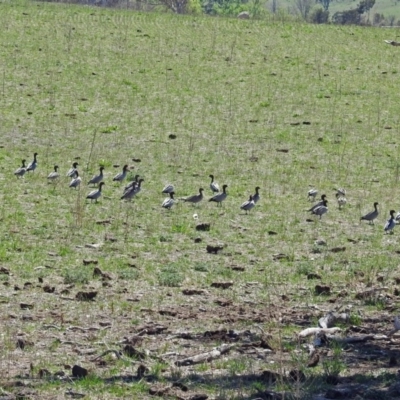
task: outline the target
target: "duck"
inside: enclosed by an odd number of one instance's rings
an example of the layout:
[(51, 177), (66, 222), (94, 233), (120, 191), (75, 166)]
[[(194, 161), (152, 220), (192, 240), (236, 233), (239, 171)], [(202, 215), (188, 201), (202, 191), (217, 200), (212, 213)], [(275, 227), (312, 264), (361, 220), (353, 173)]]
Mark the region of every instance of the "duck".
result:
[(86, 197), (86, 199), (90, 199), (92, 203), (93, 200), (95, 200), (96, 204), (98, 199), (101, 195), (102, 193), (102, 187), (105, 183), (104, 182), (100, 182), (98, 188), (98, 189), (91, 191)]
[(209, 176), (211, 179), (210, 188), (213, 193), (218, 193), (220, 190), (218, 183), (214, 181), (214, 175), (210, 174)]
[(25, 164), (26, 160), (24, 158), (22, 161), (22, 166), (18, 168), (14, 171), (14, 175), (18, 176), (19, 177), (23, 177), (26, 172), (26, 168)]
[(139, 175), (135, 175), (134, 180), (130, 182), (129, 183), (126, 187), (125, 185), (124, 192), (125, 192), (134, 186), (135, 186), (139, 183), (138, 182), (140, 176)]
[(70, 188), (75, 188), (75, 189), (79, 186), (81, 182), (81, 178), (80, 178), (78, 170), (76, 170), (74, 176), (69, 185)]
[(324, 194), (321, 195), (321, 200), (315, 204), (307, 211), (311, 212), (315, 211), (314, 210), (320, 206), (324, 205), (324, 200), (326, 199), (326, 195)]
[(135, 191), (138, 183), (134, 181), (131, 186), (124, 190), (123, 194), (120, 199), (123, 200), (131, 200), (135, 195), (136, 194)]
[(325, 198), (323, 201), (323, 204), (318, 207), (312, 211), (312, 214), (319, 216), (320, 218), (321, 219), (324, 214), (328, 212), (327, 202), (328, 204), (328, 202)]
[(209, 199), (209, 202), (215, 202), (222, 205), (222, 203), (227, 197), (226, 188), (229, 186), (225, 184), (223, 186), (223, 192), (215, 195)]
[(174, 197), (173, 197), (175, 193), (173, 191), (169, 193), (169, 196), (171, 197), (164, 199), (164, 200), (161, 206), (164, 208), (169, 209), (173, 208), (172, 207), (175, 203)]
[(400, 220), (400, 212), (398, 212), (395, 218), (395, 221), (399, 222)]
[(123, 167), (123, 171), (114, 176), (113, 181), (122, 182), (126, 177), (128, 169), (128, 165), (126, 163)]
[(313, 188), (308, 191), (308, 199), (311, 201), (315, 201), (315, 198), (318, 193), (318, 190)]
[(259, 191), (260, 187), (257, 186), (255, 189), (255, 194), (251, 197), (253, 197), (253, 201), (255, 205), (259, 200), (260, 198)]
[(28, 165), (26, 170), (29, 171), (34, 171), (36, 169), (37, 165), (37, 156), (39, 154), (35, 152), (34, 154), (34, 158), (32, 162)]
[(134, 184), (129, 189), (125, 190), (122, 196), (121, 195), (121, 199), (130, 200), (135, 196), (141, 191), (141, 185), (144, 180), (142, 177), (137, 183), (135, 181)]
[(396, 223), (394, 215), (395, 214), (395, 210), (390, 210), (390, 217), (387, 221), (384, 227), (384, 229), (385, 233), (389, 233), (387, 232), (393, 233), (393, 230), (396, 224)]
[(54, 165), (54, 171), (50, 173), (47, 177), (48, 180), (53, 181), (59, 178), (60, 176), (60, 175), (57, 170), (59, 169), (58, 165)]
[(360, 222), (362, 220), (366, 220), (373, 224), (374, 223), (373, 221), (378, 217), (379, 213), (377, 206), (380, 204), (377, 202), (375, 202), (374, 205), (374, 210), (368, 213), (360, 218)]
[(253, 195), (250, 195), (249, 198), (249, 200), (244, 202), (240, 207), (240, 209), (245, 210), (247, 215), (247, 212), (251, 210), (255, 205)]
[(163, 188), (162, 193), (167, 194), (172, 193), (170, 192), (174, 192), (174, 186), (172, 184), (168, 184)]
[(104, 168), (102, 165), (99, 170), (100, 171), (98, 175), (93, 176), (91, 180), (88, 183), (88, 185), (93, 184), (95, 185), (100, 183), (103, 179), (103, 172)]
[(194, 195), (190, 196), (187, 197), (183, 199), (184, 202), (188, 202), (194, 204), (201, 202), (203, 199), (203, 193), (204, 189), (203, 188), (199, 188), (199, 194)]
[(338, 192), (337, 191), (336, 196), (339, 208), (340, 210), (342, 206), (346, 205), (347, 201), (346, 197)]
[(66, 175), (66, 176), (71, 177), (75, 177), (75, 174), (77, 170), (77, 166), (79, 165), (78, 162), (74, 162), (72, 165), (72, 166), (68, 171)]

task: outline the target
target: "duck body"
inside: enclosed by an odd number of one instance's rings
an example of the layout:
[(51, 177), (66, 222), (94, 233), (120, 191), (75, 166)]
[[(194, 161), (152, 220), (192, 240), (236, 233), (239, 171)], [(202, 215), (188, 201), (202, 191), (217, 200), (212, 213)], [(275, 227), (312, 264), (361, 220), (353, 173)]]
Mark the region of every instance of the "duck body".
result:
[(326, 199), (323, 201), (323, 205), (321, 205), (312, 211), (312, 214), (316, 215), (320, 217), (321, 220), (322, 216), (328, 212), (328, 208), (327, 205), (328, 201)]
[(139, 175), (135, 175), (135, 176), (134, 180), (127, 185), (124, 189), (124, 193), (129, 190), (134, 186), (137, 186), (139, 179)]
[(252, 209), (255, 205), (254, 200), (252, 195), (250, 195), (248, 200), (241, 205), (240, 208), (241, 209), (246, 211), (246, 213)]
[(173, 191), (169, 193), (169, 195), (170, 197), (165, 199), (162, 204), (161, 206), (166, 209), (171, 209), (175, 202), (173, 195), (174, 197), (174, 193)]
[(75, 177), (75, 176), (77, 169), (78, 164), (79, 166), (78, 162), (74, 162), (71, 167), (66, 174), (66, 176), (71, 177)]
[(162, 193), (166, 194), (170, 194), (170, 193), (174, 192), (174, 186), (172, 184), (168, 184), (163, 188)]
[(379, 213), (377, 206), (380, 204), (377, 202), (375, 202), (374, 205), (374, 210), (367, 214), (361, 217), (360, 220), (366, 220), (370, 222), (370, 223), (374, 223), (373, 221), (378, 217)]
[(194, 204), (198, 203), (202, 201), (204, 196), (203, 197), (203, 193), (204, 189), (202, 188), (199, 189), (199, 194), (194, 195), (184, 198), (184, 202), (188, 202)]
[(36, 169), (37, 165), (37, 157), (38, 153), (34, 153), (34, 158), (32, 162), (27, 166), (26, 170), (28, 171), (32, 171), (32, 172)]
[(114, 176), (113, 181), (121, 182), (126, 178), (128, 169), (128, 164), (124, 165), (122, 172), (121, 172)]
[(214, 175), (210, 174), (209, 176), (211, 179), (210, 188), (213, 193), (218, 193), (220, 190), (218, 183), (214, 181)]
[(70, 188), (78, 188), (81, 183), (81, 179), (79, 175), (79, 173), (76, 169), (74, 177), (71, 181), (69, 185)]
[(318, 190), (316, 189), (312, 189), (308, 191), (308, 199), (312, 201), (314, 201), (317, 194), (318, 194)]
[(324, 194), (322, 195), (321, 196), (321, 200), (311, 207), (308, 211), (312, 213), (313, 213), (314, 210), (319, 207), (323, 205), (324, 205), (324, 200), (326, 199), (326, 195)]
[(389, 233), (387, 232), (393, 233), (393, 230), (396, 225), (395, 217), (394, 216), (395, 210), (391, 210), (390, 213), (390, 217), (387, 221), (384, 227), (384, 228), (385, 233)]
[(223, 185), (223, 192), (215, 195), (209, 199), (209, 202), (215, 202), (218, 204), (222, 205), (222, 203), (227, 197), (226, 188), (228, 187), (227, 185)]
[(26, 168), (25, 164), (26, 160), (24, 158), (22, 161), (22, 166), (18, 168), (14, 171), (14, 175), (16, 175), (18, 177), (23, 177), (26, 172)]
[(104, 184), (104, 182), (100, 182), (99, 185), (98, 189), (91, 191), (86, 197), (86, 199), (90, 199), (92, 203), (93, 200), (95, 200), (96, 204), (98, 199), (101, 195), (102, 193), (102, 187)]
[(60, 174), (58, 172), (58, 165), (55, 165), (54, 167), (54, 171), (50, 173), (47, 177), (47, 178), (49, 181), (53, 181), (59, 178), (60, 176)]
[(255, 194), (252, 196), (254, 204), (256, 204), (260, 199), (259, 191), (260, 187), (257, 186), (255, 189)]
[(92, 184), (96, 185), (100, 183), (103, 179), (103, 174), (104, 166), (103, 168), (101, 165), (99, 174), (92, 177), (92, 178), (88, 183), (88, 185)]

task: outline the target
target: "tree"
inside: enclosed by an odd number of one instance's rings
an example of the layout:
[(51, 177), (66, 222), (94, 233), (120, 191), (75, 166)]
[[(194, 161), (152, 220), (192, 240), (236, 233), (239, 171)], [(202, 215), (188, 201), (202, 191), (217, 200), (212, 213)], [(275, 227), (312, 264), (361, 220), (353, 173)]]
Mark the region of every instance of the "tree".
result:
[(313, 5), (314, 1), (315, 0), (295, 0), (295, 5), (301, 16), (306, 20)]
[(325, 11), (328, 11), (330, 3), (330, 0), (317, 0), (318, 3), (321, 3)]
[(327, 23), (329, 19), (329, 11), (322, 9), (324, 8), (318, 7), (312, 11), (309, 17), (309, 21), (313, 23), (320, 24)]

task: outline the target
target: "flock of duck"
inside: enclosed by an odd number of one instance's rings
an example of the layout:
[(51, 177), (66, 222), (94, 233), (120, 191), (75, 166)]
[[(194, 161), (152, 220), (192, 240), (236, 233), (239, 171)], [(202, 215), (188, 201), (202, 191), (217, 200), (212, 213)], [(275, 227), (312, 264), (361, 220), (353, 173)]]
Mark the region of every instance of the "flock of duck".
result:
[[(91, 191), (85, 198), (96, 202), (102, 196), (102, 188), (105, 184), (103, 180), (104, 178), (104, 167), (100, 166), (99, 173), (91, 178), (88, 182), (88, 185), (97, 185), (97, 189)], [(226, 190), (229, 185), (223, 184), (221, 193), (218, 183), (214, 179), (214, 175), (208, 175), (211, 179), (210, 186), (213, 196), (207, 201), (216, 202), (219, 206), (227, 198), (228, 194)], [(132, 200), (141, 190), (141, 186), (144, 179), (137, 175), (133, 179), (124, 189), (120, 200)], [(72, 178), (68, 187), (77, 189), (80, 185), (82, 181), (78, 169), (78, 162), (74, 162), (66, 174), (66, 176)], [(35, 171), (38, 165), (37, 160), (38, 153), (34, 153), (33, 160), (26, 167), (26, 160), (22, 159), (22, 165), (13, 172), (18, 177), (22, 177), (29, 171)], [(170, 195), (162, 202), (161, 207), (167, 209), (171, 209), (176, 202), (174, 197), (175, 193), (173, 184), (168, 184), (163, 188), (162, 193)], [(248, 200), (243, 203), (239, 208), (247, 212), (251, 210), (260, 199), (259, 191), (260, 187), (256, 186), (254, 195), (250, 195)], [(203, 193), (204, 189), (200, 188), (197, 194), (180, 199), (186, 202), (196, 204), (203, 200)], [(128, 175), (129, 167), (126, 163), (123, 167), (122, 171), (113, 177), (113, 181), (122, 183)], [(56, 181), (61, 176), (58, 170), (58, 165), (54, 165), (54, 171), (47, 176), (48, 181)]]
[[(102, 188), (105, 184), (103, 175), (104, 167), (100, 166), (99, 174), (95, 175), (89, 180), (88, 185), (97, 185), (97, 189), (91, 191), (85, 198), (96, 202), (102, 194)], [(214, 175), (210, 174), (211, 181), (209, 185), (213, 195), (208, 201), (215, 202), (219, 205), (227, 198), (228, 194), (226, 190), (229, 185), (223, 184), (221, 193), (218, 183), (214, 179)], [(141, 190), (141, 186), (144, 179), (138, 175), (124, 188), (121, 199), (131, 201)], [(328, 201), (325, 194), (323, 194), (320, 201), (316, 202), (308, 211), (321, 218), (328, 212)], [(23, 177), (26, 172), (35, 171), (38, 165), (37, 160), (38, 153), (34, 153), (33, 160), (26, 166), (26, 159), (22, 160), (22, 165), (13, 173), (18, 177)], [(168, 184), (163, 188), (162, 193), (170, 195), (162, 202), (161, 207), (170, 210), (176, 202), (174, 197), (175, 193), (173, 184)], [(77, 189), (80, 185), (82, 181), (78, 171), (78, 162), (74, 162), (66, 175), (71, 178), (69, 187)], [(256, 204), (260, 200), (259, 187), (257, 186), (254, 194), (250, 195), (248, 200), (241, 204), (240, 209), (248, 213)], [(385, 233), (392, 233), (397, 221), (400, 221), (400, 211), (395, 217), (395, 210), (390, 210), (390, 216), (384, 227)], [(183, 201), (194, 204), (200, 203), (204, 197), (203, 192), (204, 190), (201, 186), (199, 193), (179, 199)], [(360, 220), (365, 220), (372, 224), (379, 214), (378, 207), (378, 202), (374, 202), (374, 210), (362, 216)], [(346, 189), (340, 188), (336, 190), (336, 198), (340, 209), (347, 204)], [(129, 170), (129, 166), (125, 164), (120, 172), (113, 177), (113, 181), (122, 183), (127, 177)], [(47, 176), (48, 181), (56, 181), (60, 176), (58, 169), (58, 165), (54, 165), (54, 171)], [(308, 198), (314, 202), (319, 190), (315, 189), (308, 190)]]
[[(325, 194), (321, 195), (321, 200), (314, 204), (308, 211), (322, 218), (322, 215), (328, 212), (328, 208), (327, 205), (328, 201)], [(384, 229), (385, 233), (392, 233), (397, 221), (400, 221), (400, 211), (395, 217), (395, 210), (390, 210), (390, 215), (389, 219), (385, 222)], [(369, 221), (370, 224), (373, 224), (375, 219), (379, 216), (378, 205), (380, 204), (376, 201), (373, 205), (374, 209), (360, 218), (361, 222), (363, 220)], [(336, 190), (336, 198), (340, 209), (347, 203), (346, 194), (346, 189), (340, 188)], [(311, 189), (308, 193), (308, 198), (314, 201), (319, 191), (315, 189)]]

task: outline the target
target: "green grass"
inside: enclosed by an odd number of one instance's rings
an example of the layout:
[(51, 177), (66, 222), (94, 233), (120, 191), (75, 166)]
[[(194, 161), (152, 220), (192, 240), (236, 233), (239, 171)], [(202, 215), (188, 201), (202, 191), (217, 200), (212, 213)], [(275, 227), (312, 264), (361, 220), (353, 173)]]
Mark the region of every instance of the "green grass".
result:
[[(0, 177), (3, 188), (0, 192), (0, 263), (11, 272), (2, 277), (1, 310), (5, 321), (13, 321), (2, 337), (0, 380), (5, 381), (38, 364), (54, 372), (66, 365), (80, 364), (94, 371), (94, 378), (78, 387), (93, 397), (108, 390), (103, 379), (113, 368), (96, 366), (91, 355), (72, 350), (86, 345), (99, 355), (150, 321), (168, 326), (168, 335), (181, 330), (202, 332), (223, 327), (230, 329), (252, 329), (255, 322), (274, 337), (281, 367), (290, 361), (290, 351), (304, 351), (292, 337), (302, 329), (281, 310), (292, 307), (301, 316), (307, 304), (315, 304), (324, 309), (334, 307), (326, 300), (341, 292), (341, 302), (354, 304), (354, 320), (362, 327), (359, 315), (379, 315), (387, 304), (380, 300), (356, 301), (353, 294), (369, 286), (387, 286), (393, 294), (398, 263), (398, 234), (384, 236), (382, 225), (391, 208), (398, 209), (397, 192), (399, 181), (399, 51), (383, 44), (387, 32), (372, 28), (307, 25), (273, 20), (253, 21), (143, 13), (24, 1), (0, 2), (0, 108)], [(225, 393), (228, 398), (243, 398), (253, 393), (252, 382), (239, 391), (229, 379), (268, 368), (268, 362), (256, 356), (246, 363), (241, 356), (194, 369), (205, 377), (202, 385), (209, 394)], [(228, 197), (221, 208), (205, 201), (198, 207), (178, 202), (170, 211), (161, 209), (163, 185), (173, 182), (177, 198), (197, 193), (202, 186), (209, 197), (209, 173), (221, 184), (228, 184)], [(121, 202), (122, 186), (111, 181), (126, 162), (145, 180), (142, 191), (132, 203)], [(307, 222), (307, 192), (312, 185), (328, 195), (330, 212), (319, 221)], [(147, 334), (141, 346), (151, 352), (144, 364), (168, 381), (172, 372), (155, 357), (167, 336), (151, 340)], [(17, 367), (7, 368), (17, 333), (26, 332), (34, 344)], [(84, 201), (89, 189), (85, 184), (98, 170), (99, 165), (105, 166), (105, 187), (97, 205)], [(24, 157), (29, 161), (36, 150), (39, 154), (37, 171), (19, 180), (12, 174)], [(65, 173), (77, 159), (83, 182), (79, 190), (70, 190)], [(316, 296), (314, 288), (319, 281), (306, 279), (309, 272), (317, 272), (332, 289), (333, 296)], [(360, 215), (372, 209), (373, 201), (379, 201), (381, 214), (374, 227), (359, 222)], [(258, 185), (262, 199), (247, 217), (239, 208)], [(93, 265), (83, 265), (82, 259), (97, 259), (99, 268), (113, 278), (108, 283), (93, 277)], [(340, 212), (335, 202), (333, 187), (346, 187), (349, 202)], [(78, 290), (99, 291), (94, 302), (71, 301)], [(47, 184), (45, 176), (58, 164), (62, 177), (56, 185)], [(169, 351), (185, 356), (188, 342), (169, 341)], [(226, 244), (222, 254), (206, 254), (206, 244)], [(183, 288), (205, 289), (204, 295), (183, 296)], [(234, 285), (226, 290), (210, 287), (213, 282), (233, 281)], [(118, 366), (121, 375), (135, 374), (137, 365)], [(196, 232), (197, 222), (211, 222), (210, 232)], [(54, 383), (38, 386), (38, 391), (51, 397)], [(179, 307), (178, 316), (160, 315), (158, 310)], [(37, 279), (57, 288), (55, 293), (45, 293)], [(204, 346), (192, 342), (191, 354), (204, 351)], [(20, 310), (20, 303), (34, 304), (34, 310)], [(221, 299), (233, 301), (225, 308), (214, 302)], [(214, 374), (222, 376), (225, 387), (221, 390)], [(121, 398), (130, 383), (120, 382)], [(80, 331), (67, 330), (73, 326), (97, 329)], [(332, 247), (345, 246), (345, 252), (332, 253)], [(325, 239), (328, 246), (315, 246), (316, 239)], [(286, 259), (273, 261), (278, 252), (287, 255)], [(386, 333), (391, 327), (382, 324), (379, 333)], [(85, 246), (98, 243), (99, 250)], [(48, 349), (35, 356), (37, 348)], [(139, 393), (146, 386), (137, 383)], [(98, 325), (105, 320), (110, 327)], [(312, 324), (321, 315), (313, 315)]]

